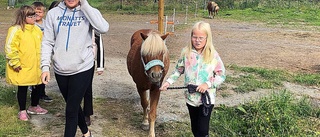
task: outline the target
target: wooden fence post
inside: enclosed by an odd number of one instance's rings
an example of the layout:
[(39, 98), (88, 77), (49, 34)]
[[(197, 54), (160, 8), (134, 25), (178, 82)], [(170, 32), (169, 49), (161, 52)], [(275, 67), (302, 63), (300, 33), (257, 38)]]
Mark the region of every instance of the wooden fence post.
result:
[(159, 0), (158, 3), (158, 30), (162, 35), (164, 32), (163, 22), (164, 18), (163, 20), (164, 16), (164, 0)]

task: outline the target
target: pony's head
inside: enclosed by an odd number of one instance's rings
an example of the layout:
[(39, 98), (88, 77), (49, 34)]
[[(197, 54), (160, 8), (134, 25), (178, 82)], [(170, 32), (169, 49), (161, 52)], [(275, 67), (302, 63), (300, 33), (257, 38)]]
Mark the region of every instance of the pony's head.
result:
[(156, 84), (160, 86), (161, 83), (160, 83), (164, 76), (163, 72), (165, 63), (164, 64), (165, 61), (168, 57), (168, 50), (166, 46), (164, 41), (169, 34), (163, 35), (162, 36), (156, 31), (151, 31), (150, 33), (146, 35), (147, 34), (140, 33), (142, 38), (144, 41), (142, 44), (141, 49), (141, 59), (144, 66), (145, 73), (149, 78), (151, 82)]

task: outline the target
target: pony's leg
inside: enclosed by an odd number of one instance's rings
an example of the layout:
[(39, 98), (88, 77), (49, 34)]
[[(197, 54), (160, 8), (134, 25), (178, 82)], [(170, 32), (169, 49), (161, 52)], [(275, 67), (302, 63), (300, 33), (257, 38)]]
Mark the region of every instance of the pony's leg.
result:
[(144, 90), (138, 89), (138, 91), (140, 98), (140, 102), (143, 109), (143, 115), (142, 128), (143, 130), (147, 130), (149, 129), (148, 114), (148, 110), (147, 110), (149, 103), (147, 96), (147, 94), (146, 90)]
[(218, 15), (219, 7), (216, 7), (215, 13), (217, 14), (215, 15)]
[(213, 12), (212, 15), (213, 13), (212, 18), (214, 18), (216, 14), (216, 6), (214, 6), (213, 8)]
[(150, 90), (150, 104), (149, 121), (150, 126), (149, 133), (149, 137), (155, 137), (155, 124), (157, 109), (158, 102), (160, 97), (160, 92), (159, 87), (158, 87), (154, 85), (150, 88), (154, 90)]

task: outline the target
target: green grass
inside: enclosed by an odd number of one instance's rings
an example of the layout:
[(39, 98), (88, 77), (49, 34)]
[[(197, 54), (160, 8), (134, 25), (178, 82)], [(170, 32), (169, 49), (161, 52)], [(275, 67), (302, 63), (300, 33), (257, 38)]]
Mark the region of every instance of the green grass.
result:
[(0, 68), (0, 78), (4, 77), (5, 75), (5, 70), (6, 64), (5, 55), (4, 54), (0, 54), (0, 65), (1, 63)]
[(0, 135), (1, 137), (6, 136), (23, 136), (31, 133), (32, 127), (32, 125), (28, 122), (20, 121), (17, 116), (18, 116), (18, 106), (16, 98), (16, 89), (13, 87), (3, 87), (3, 85), (0, 89), (0, 111), (1, 109), (0, 118)]
[(315, 137), (320, 135), (319, 131), (320, 123), (320, 113), (319, 106), (313, 108), (311, 103), (309, 99), (305, 98), (298, 100), (291, 94), (287, 91), (284, 90), (277, 93), (274, 93), (267, 97), (265, 97), (258, 101), (245, 104), (235, 107), (230, 107), (222, 106), (214, 110), (212, 115), (211, 124), (211, 130), (215, 135), (222, 136), (295, 136), (293, 137), (306, 136)]
[(300, 84), (311, 86), (320, 86), (320, 75), (319, 73), (315, 74), (301, 73), (299, 74), (294, 75), (293, 81)]
[[(298, 10), (293, 8), (289, 9), (279, 9), (261, 8), (255, 7), (257, 8), (249, 8), (241, 10), (237, 9), (238, 10), (228, 10), (222, 11), (219, 17), (221, 17), (227, 19), (238, 20), (248, 22), (260, 22), (265, 23), (268, 25), (274, 26), (274, 25), (287, 27), (294, 28), (302, 28), (316, 26), (320, 27), (320, 13), (318, 9), (298, 9)], [(319, 27), (317, 30), (320, 31)]]
[(242, 93), (253, 91), (255, 91), (258, 89), (275, 89), (282, 86), (282, 81), (286, 81), (290, 79), (290, 74), (284, 71), (280, 70), (270, 70), (262, 68), (238, 67), (240, 66), (235, 65), (231, 65), (227, 68), (234, 71), (234, 75), (227, 76), (226, 81), (226, 83), (230, 83), (238, 86), (232, 89), (234, 90), (234, 91)]
[(279, 88), (283, 86), (282, 82), (286, 81), (302, 85), (309, 86), (319, 86), (320, 84), (320, 74), (318, 73), (296, 73), (292, 74), (282, 70), (272, 70), (261, 68), (244, 67), (240, 67), (236, 65), (231, 65), (227, 67), (227, 68), (234, 71), (232, 75), (227, 75), (226, 82), (232, 84), (236, 85), (236, 86), (233, 90), (240, 93), (244, 93), (248, 92), (255, 91), (258, 89), (275, 89)]

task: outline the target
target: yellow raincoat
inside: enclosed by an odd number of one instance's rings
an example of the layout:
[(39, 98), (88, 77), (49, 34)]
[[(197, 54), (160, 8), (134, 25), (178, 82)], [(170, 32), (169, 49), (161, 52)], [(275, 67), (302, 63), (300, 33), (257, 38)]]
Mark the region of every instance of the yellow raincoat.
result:
[[(23, 31), (21, 27), (17, 25), (13, 26), (9, 28), (5, 46), (6, 60), (7, 58), (6, 65), (6, 79), (7, 83), (18, 86), (28, 86), (41, 84), (41, 72), (40, 65), (41, 43), (43, 34), (39, 27), (29, 24), (25, 24), (25, 30)], [(20, 65), (22, 69), (18, 72), (15, 72), (13, 69), (19, 67)]]

